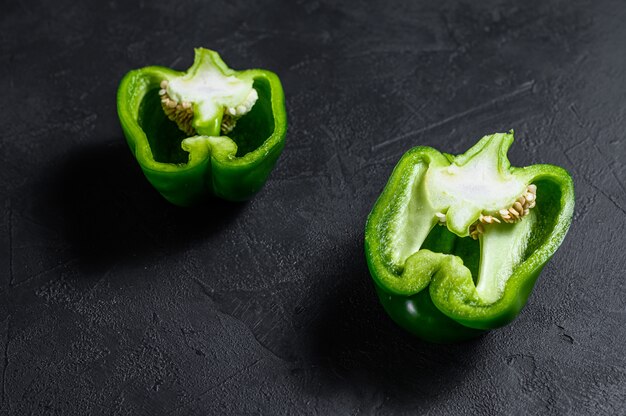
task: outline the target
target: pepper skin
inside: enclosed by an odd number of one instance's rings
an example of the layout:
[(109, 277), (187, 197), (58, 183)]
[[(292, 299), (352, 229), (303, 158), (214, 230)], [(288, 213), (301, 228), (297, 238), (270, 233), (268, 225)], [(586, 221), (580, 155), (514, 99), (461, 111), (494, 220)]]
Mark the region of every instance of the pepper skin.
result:
[[(279, 78), (272, 72), (258, 69), (235, 71), (227, 67), (216, 52), (198, 47), (195, 51), (194, 65), (185, 73), (158, 66), (153, 66), (131, 71), (121, 80), (117, 95), (118, 115), (129, 147), (149, 182), (171, 203), (181, 206), (190, 206), (210, 196), (236, 201), (247, 200), (262, 188), (284, 147), (286, 131), (286, 115), (283, 90)], [(166, 92), (183, 100), (189, 96), (189, 102), (182, 102), (189, 113), (166, 114), (168, 102)], [(251, 100), (233, 108), (228, 107), (246, 87), (254, 93)], [(195, 84), (210, 94), (217, 90), (218, 97), (201, 98)], [(182, 123), (172, 119), (187, 116)], [(240, 88), (233, 92), (228, 88)], [(173, 90), (175, 82), (179, 89)], [(169, 83), (172, 87), (162, 88)], [(182, 109), (181, 104), (175, 110)]]
[(511, 167), (506, 154), (514, 137), (512, 132), (489, 135), (483, 138), (463, 155), (455, 156), (444, 154), (430, 147), (414, 147), (402, 157), (368, 217), (365, 232), (365, 255), (381, 304), (394, 321), (410, 332), (425, 340), (433, 342), (455, 342), (475, 337), (487, 331), (511, 323), (523, 308), (542, 269), (563, 241), (570, 225), (574, 207), (574, 191), (572, 179), (565, 169), (550, 165), (534, 165), (522, 168)]

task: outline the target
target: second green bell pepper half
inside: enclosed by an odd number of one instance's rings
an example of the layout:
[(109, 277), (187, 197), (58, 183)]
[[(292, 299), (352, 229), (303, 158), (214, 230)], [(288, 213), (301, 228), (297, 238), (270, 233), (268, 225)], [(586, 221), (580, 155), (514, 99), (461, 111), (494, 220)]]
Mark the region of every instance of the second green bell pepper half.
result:
[(238, 201), (249, 199), (262, 188), (284, 147), (286, 131), (286, 115), (283, 90), (279, 78), (271, 71), (255, 69), (239, 71), (231, 70), (215, 51), (197, 48), (193, 65), (185, 72), (179, 72), (165, 67), (151, 66), (129, 72), (122, 80), (117, 93), (118, 114), (128, 145), (148, 180), (168, 201), (181, 206), (193, 205), (208, 196), (216, 196), (227, 200)]
[(574, 191), (572, 179), (565, 169), (550, 165), (534, 165), (521, 168), (511, 167), (506, 154), (513, 141), (513, 132), (489, 135), (483, 138), (464, 154), (456, 156), (442, 153), (430, 147), (414, 147), (402, 157), (369, 215), (365, 232), (365, 250), (367, 262), (382, 305), (394, 321), (417, 336), (432, 342), (452, 342), (475, 337), (487, 330), (500, 327), (512, 321), (523, 308), (542, 269), (561, 244), (569, 228), (574, 208)]

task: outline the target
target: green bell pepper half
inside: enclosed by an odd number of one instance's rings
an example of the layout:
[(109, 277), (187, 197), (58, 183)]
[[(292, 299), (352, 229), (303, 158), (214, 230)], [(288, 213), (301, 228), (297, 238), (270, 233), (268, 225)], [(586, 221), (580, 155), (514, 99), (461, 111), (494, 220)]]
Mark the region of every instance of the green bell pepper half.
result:
[[(284, 147), (286, 131), (286, 114), (283, 90), (278, 76), (270, 71), (257, 69), (238, 71), (230, 70), (215, 51), (199, 48), (195, 52), (194, 64), (185, 73), (158, 66), (151, 66), (128, 72), (121, 81), (117, 94), (118, 115), (127, 143), (149, 182), (171, 203), (181, 206), (191, 206), (211, 195), (233, 201), (247, 200), (262, 188)], [(168, 118), (161, 106), (162, 82), (183, 79), (202, 78), (207, 71), (221, 79), (250, 84), (257, 91), (258, 98), (250, 110), (238, 119), (234, 128), (227, 136), (220, 134), (220, 124), (226, 108), (220, 108), (207, 116), (201, 113), (199, 103), (193, 103), (195, 136), (190, 137)], [(205, 83), (205, 90), (216, 90), (216, 85)]]
[(511, 166), (506, 154), (513, 141), (513, 132), (489, 135), (483, 138), (464, 154), (457, 156), (442, 153), (430, 147), (416, 147), (406, 152), (395, 168), (387, 184), (368, 217), (365, 232), (365, 254), (380, 302), (394, 321), (410, 332), (425, 340), (433, 342), (453, 342), (473, 338), (488, 330), (503, 326), (515, 319), (525, 304), (542, 269), (563, 241), (570, 225), (574, 207), (574, 187), (570, 175), (560, 167), (542, 164), (520, 168)]

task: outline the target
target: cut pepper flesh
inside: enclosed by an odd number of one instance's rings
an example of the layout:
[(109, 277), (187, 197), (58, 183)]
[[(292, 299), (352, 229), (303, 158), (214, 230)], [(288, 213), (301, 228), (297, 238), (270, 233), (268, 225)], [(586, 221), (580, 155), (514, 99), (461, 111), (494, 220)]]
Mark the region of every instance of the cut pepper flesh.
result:
[[(573, 208), (573, 189), (570, 176), (563, 169), (548, 165), (535, 165), (525, 168), (512, 168), (505, 154), (513, 141), (513, 133), (501, 133), (485, 137), (464, 154), (459, 156), (445, 155), (431, 148), (414, 148), (403, 157), (369, 217), (366, 229), (366, 254), (370, 270), (388, 310), (391, 303), (385, 296), (397, 297), (402, 302), (426, 289), (435, 309), (457, 323), (470, 328), (487, 329), (503, 325), (515, 317), (523, 305), (541, 268), (558, 247), (568, 228)], [(425, 338), (430, 337), (417, 330), (412, 331)]]
[[(401, 267), (408, 257), (420, 249), (424, 241), (434, 226), (439, 223), (459, 237), (469, 236), (471, 226), (485, 214), (497, 216), (499, 211), (512, 205), (526, 189), (528, 185), (521, 178), (509, 172), (508, 159), (500, 151), (502, 145), (506, 145), (506, 135), (486, 136), (468, 152), (452, 160), (431, 160), (428, 166), (420, 165), (415, 171), (413, 190), (406, 195), (408, 211), (398, 220), (396, 235), (405, 242), (398, 240), (387, 248), (395, 265)], [(487, 303), (496, 301), (513, 269), (521, 259), (534, 216), (528, 216), (524, 220), (514, 224), (485, 224), (479, 238), (481, 243), (481, 258), (477, 289), (478, 297)]]
[(128, 72), (121, 81), (117, 96), (118, 116), (128, 144), (148, 180), (168, 201), (181, 206), (193, 205), (211, 196), (236, 201), (249, 199), (260, 190), (267, 179), (284, 147), (286, 131), (286, 115), (283, 90), (279, 78), (270, 71), (259, 69), (237, 71), (230, 68), (224, 63), (217, 52), (197, 47), (194, 63), (187, 71), (181, 72), (158, 66), (150, 66)]
[(218, 136), (222, 133), (228, 133), (233, 130), (236, 119), (249, 112), (258, 99), (258, 93), (253, 87), (253, 79), (235, 73), (231, 70), (226, 71), (213, 54), (202, 53), (197, 55), (194, 64), (185, 74), (178, 76), (168, 75), (161, 83), (160, 95), (163, 108), (170, 119), (178, 124), (179, 128), (187, 133), (195, 132), (200, 135), (211, 136)]

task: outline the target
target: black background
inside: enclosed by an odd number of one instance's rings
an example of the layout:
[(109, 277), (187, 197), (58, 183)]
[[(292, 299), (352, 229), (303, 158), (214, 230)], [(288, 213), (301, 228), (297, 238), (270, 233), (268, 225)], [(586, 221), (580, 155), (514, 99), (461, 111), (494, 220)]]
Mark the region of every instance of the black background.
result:
[[(0, 17), (0, 359), (2, 411), (7, 414), (94, 415), (321, 414), (529, 414), (626, 414), (626, 292), (625, 288), (626, 176), (626, 6), (622, 1), (356, 2), (313, 0), (251, 2), (113, 1), (96, 2), (3, 1)], [(543, 273), (525, 309), (513, 324), (469, 343), (439, 346), (423, 343), (394, 326), (378, 304), (363, 256), (363, 233), (366, 217), (400, 156), (413, 145), (430, 145), (449, 153), (463, 152), (483, 135), (514, 128), (517, 139), (509, 153), (512, 164), (555, 163), (569, 169), (576, 183), (576, 211), (569, 235)], [(217, 50), (232, 68), (260, 67), (278, 72), (285, 90), (289, 120), (287, 146), (265, 188), (247, 204), (216, 202), (193, 210), (169, 206), (147, 183), (125, 144), (116, 115), (115, 95), (118, 82), (127, 70), (155, 64), (186, 70), (198, 45)]]

